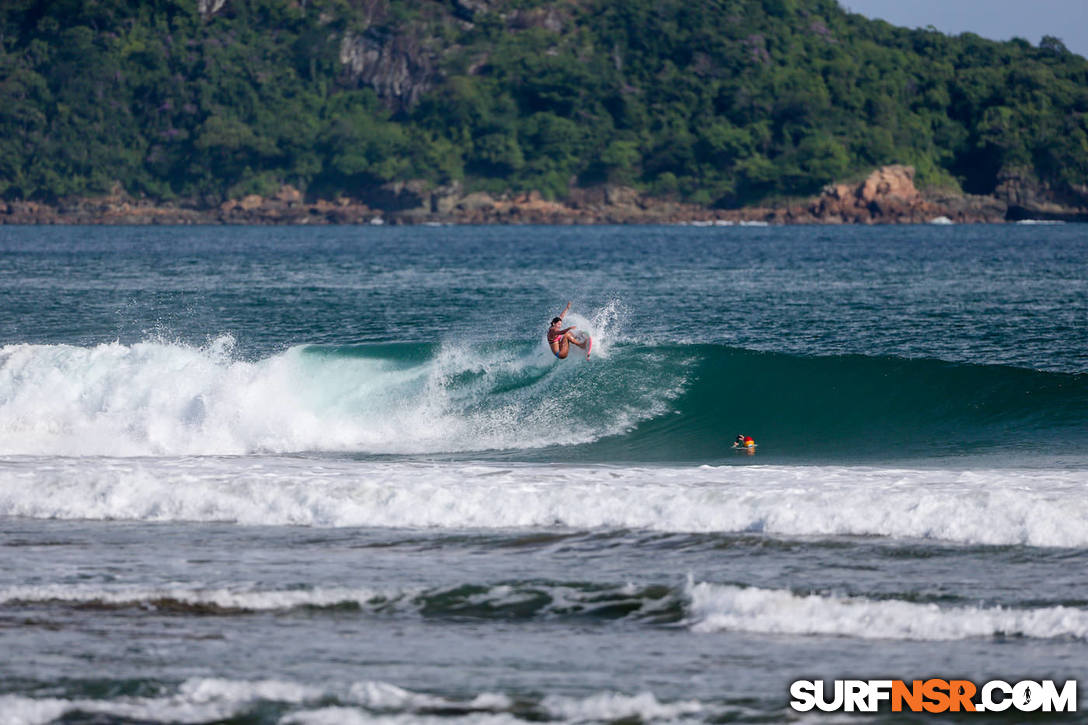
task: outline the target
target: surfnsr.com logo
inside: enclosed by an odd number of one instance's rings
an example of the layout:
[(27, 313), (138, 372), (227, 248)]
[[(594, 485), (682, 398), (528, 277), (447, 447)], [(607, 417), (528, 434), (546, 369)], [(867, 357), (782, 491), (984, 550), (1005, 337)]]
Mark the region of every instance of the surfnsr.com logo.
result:
[(925, 680), (914, 680), (908, 683), (902, 680), (834, 680), (832, 687), (825, 687), (824, 680), (797, 680), (790, 686), (791, 708), (799, 713), (815, 709), (826, 712), (842, 711), (871, 713), (880, 711), (941, 713), (950, 712), (1001, 712), (1009, 710), (1024, 712), (1077, 712), (1077, 680), (1067, 680), (1060, 687), (1052, 680), (1008, 682), (994, 679), (979, 686), (968, 680), (949, 680), (933, 678)]

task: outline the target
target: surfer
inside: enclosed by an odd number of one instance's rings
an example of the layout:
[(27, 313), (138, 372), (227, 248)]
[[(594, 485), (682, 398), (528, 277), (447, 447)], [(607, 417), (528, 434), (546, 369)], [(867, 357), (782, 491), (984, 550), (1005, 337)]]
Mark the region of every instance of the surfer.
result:
[(547, 341), (553, 354), (559, 359), (564, 359), (568, 356), (570, 343), (585, 350), (587, 360), (590, 356), (591, 340), (588, 335), (583, 339), (579, 339), (571, 332), (576, 326), (561, 328), (562, 319), (570, 309), (571, 304), (569, 301), (559, 316), (553, 318), (547, 333)]
[(743, 434), (738, 434), (732, 446), (736, 450), (750, 456), (755, 454), (756, 450), (756, 444), (754, 440), (751, 436), (747, 436)]
[(733, 444), (733, 448), (742, 448), (753, 449), (756, 445), (754, 439), (750, 436), (746, 436), (742, 434), (738, 434)]

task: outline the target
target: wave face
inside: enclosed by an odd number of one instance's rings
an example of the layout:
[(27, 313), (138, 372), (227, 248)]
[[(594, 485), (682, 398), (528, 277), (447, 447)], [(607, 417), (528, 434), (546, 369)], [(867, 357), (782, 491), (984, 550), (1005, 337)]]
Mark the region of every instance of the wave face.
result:
[(737, 431), (755, 436), (761, 453), (821, 459), (842, 455), (881, 458), (953, 456), (982, 451), (1022, 455), (1045, 447), (1048, 453), (1083, 451), (1088, 439), (1088, 375), (925, 360), (847, 355), (808, 357), (746, 351), (719, 346), (703, 345), (669, 350), (674, 355), (691, 355), (698, 359), (682, 398), (675, 404), (680, 416), (649, 421), (623, 442), (628, 447), (671, 452), (670, 456), (693, 459), (725, 453)]
[(732, 456), (731, 440), (738, 431), (756, 436), (762, 457), (821, 459), (849, 456), (888, 458), (955, 455), (974, 452), (1082, 451), (1088, 438), (1088, 375), (915, 360), (853, 356), (807, 357), (746, 351), (718, 345), (641, 345), (612, 342), (602, 335), (589, 362), (575, 355), (558, 363), (542, 344), (459, 341), (430, 345), (297, 346), (257, 362), (236, 359), (231, 338), (221, 338), (202, 348), (158, 342), (77, 347), (64, 345), (11, 345), (0, 348), (0, 455), (230, 455), (323, 451), (370, 455), (491, 455), (586, 461), (713, 461)]

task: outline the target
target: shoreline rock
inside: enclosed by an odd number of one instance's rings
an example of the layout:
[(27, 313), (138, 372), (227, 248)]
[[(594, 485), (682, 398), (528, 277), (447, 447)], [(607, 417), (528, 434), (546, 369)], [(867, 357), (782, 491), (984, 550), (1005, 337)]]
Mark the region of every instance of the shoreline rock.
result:
[(536, 191), (496, 195), (483, 192), (466, 193), (458, 182), (428, 191), (419, 181), (395, 182), (370, 191), (363, 199), (340, 198), (307, 200), (301, 191), (287, 184), (269, 198), (253, 194), (204, 209), (191, 202), (154, 202), (127, 196), (117, 185), (108, 196), (65, 200), (55, 205), (29, 201), (0, 202), (0, 224), (207, 224), (211, 225), (402, 224), (639, 224), (680, 223), (855, 224), (998, 223), (1031, 218), (1066, 221), (1088, 221), (1088, 192), (1061, 199), (1023, 175), (1008, 174), (992, 197), (920, 191), (914, 186), (914, 168), (893, 164), (877, 169), (858, 184), (831, 184), (814, 198), (731, 209), (717, 209), (645, 195), (633, 188), (613, 185), (574, 189), (565, 201), (549, 201)]

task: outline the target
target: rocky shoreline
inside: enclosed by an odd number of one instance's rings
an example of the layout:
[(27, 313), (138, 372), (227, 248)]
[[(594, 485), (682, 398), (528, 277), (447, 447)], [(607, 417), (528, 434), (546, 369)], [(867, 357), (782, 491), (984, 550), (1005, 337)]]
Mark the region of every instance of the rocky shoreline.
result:
[(117, 189), (105, 197), (73, 199), (52, 205), (35, 202), (0, 202), (0, 224), (227, 224), (250, 225), (285, 224), (607, 224), (700, 223), (711, 224), (861, 224), (994, 223), (1032, 219), (1063, 221), (1088, 221), (1088, 189), (1062, 200), (1026, 178), (1009, 176), (991, 196), (922, 192), (915, 188), (913, 167), (895, 165), (879, 168), (858, 184), (830, 184), (817, 198), (735, 209), (717, 209), (647, 196), (629, 187), (607, 185), (588, 189), (575, 189), (564, 202), (548, 201), (536, 192), (493, 196), (482, 192), (465, 193), (458, 184), (431, 190), (411, 182), (388, 184), (360, 199), (308, 200), (299, 190), (287, 185), (270, 197), (253, 195), (205, 208), (179, 203), (158, 203), (129, 196)]

